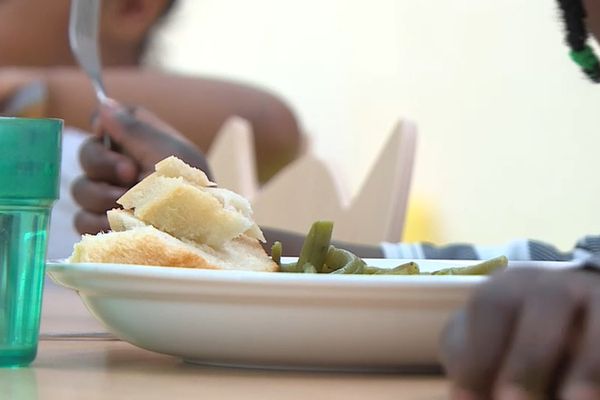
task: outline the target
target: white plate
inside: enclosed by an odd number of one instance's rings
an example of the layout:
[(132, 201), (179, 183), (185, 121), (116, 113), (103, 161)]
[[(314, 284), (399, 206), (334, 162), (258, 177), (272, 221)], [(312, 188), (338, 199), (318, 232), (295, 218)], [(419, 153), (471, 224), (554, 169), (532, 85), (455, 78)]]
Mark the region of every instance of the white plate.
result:
[[(92, 314), (119, 338), (146, 349), (180, 357), (188, 361), (209, 364), (282, 368), (303, 368), (349, 370), (384, 370), (434, 366), (438, 364), (437, 352), (438, 337), (450, 315), (463, 304), (474, 287), (484, 281), (486, 277), (466, 276), (378, 276), (268, 273), (225, 271), (105, 264), (72, 264), (48, 263), (48, 272), (54, 281), (77, 291)], [(450, 264), (458, 266), (472, 264), (474, 261), (420, 261), (422, 271), (435, 270)], [(368, 259), (369, 265), (388, 267), (400, 264), (402, 260)], [(565, 263), (546, 263), (550, 266), (569, 266)]]

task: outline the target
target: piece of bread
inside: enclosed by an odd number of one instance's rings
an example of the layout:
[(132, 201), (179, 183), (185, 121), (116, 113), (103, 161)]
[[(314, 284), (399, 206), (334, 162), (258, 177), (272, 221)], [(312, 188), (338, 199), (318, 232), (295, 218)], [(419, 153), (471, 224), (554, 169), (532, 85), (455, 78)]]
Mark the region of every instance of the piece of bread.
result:
[(182, 177), (187, 181), (199, 187), (203, 187), (216, 186), (216, 184), (210, 181), (205, 173), (199, 169), (190, 166), (181, 160), (173, 156), (171, 156), (159, 162), (155, 166), (155, 170), (157, 174), (167, 177)]
[(127, 209), (116, 209), (106, 212), (112, 232), (95, 235), (84, 235), (81, 241), (75, 245), (70, 261), (74, 263), (95, 262), (214, 269), (264, 271), (277, 271), (278, 267), (265, 252), (258, 240), (265, 240), (260, 229), (253, 220), (251, 207), (246, 199), (228, 190), (214, 187), (203, 172), (189, 166), (177, 158), (171, 157), (156, 164), (156, 171), (127, 192), (118, 202)]
[(268, 257), (260, 245), (253, 239), (244, 236), (231, 240), (218, 249), (209, 246), (183, 242), (150, 226), (119, 232), (102, 233), (97, 235), (85, 235), (79, 243), (75, 245), (74, 251), (69, 260), (72, 263), (110, 263), (209, 269), (258, 271), (273, 272), (278, 270), (278, 266)]
[(226, 242), (221, 246), (217, 248), (187, 240), (180, 240), (151, 226), (146, 225), (128, 211), (115, 209), (108, 212), (109, 220), (113, 231), (96, 235), (84, 235), (81, 241), (75, 245), (74, 251), (69, 261), (75, 263), (87, 263), (94, 262), (148, 265), (211, 269), (264, 271), (269, 272), (277, 271), (279, 266), (270, 259), (256, 239), (243, 235)]
[(110, 228), (114, 232), (120, 232), (137, 228), (145, 227), (148, 225), (138, 219), (133, 215), (131, 211), (127, 211), (120, 209), (113, 209), (106, 212)]
[(199, 170), (195, 170), (183, 163), (179, 164), (171, 161), (165, 164), (168, 159), (157, 164), (156, 172), (147, 177), (116, 201), (126, 209), (131, 209), (136, 217), (142, 221), (176, 237), (188, 239), (213, 246), (218, 246), (227, 241), (244, 234), (264, 241), (264, 237), (252, 219), (251, 206), (245, 198), (229, 190), (201, 185), (210, 182), (202, 172), (203, 178), (198, 176)]

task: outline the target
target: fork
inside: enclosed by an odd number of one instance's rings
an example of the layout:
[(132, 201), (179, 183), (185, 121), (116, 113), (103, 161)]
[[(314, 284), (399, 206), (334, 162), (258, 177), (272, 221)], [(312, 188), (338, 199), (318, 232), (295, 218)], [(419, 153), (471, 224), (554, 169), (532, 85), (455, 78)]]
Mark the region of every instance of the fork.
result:
[[(98, 29), (100, 13), (100, 0), (71, 0), (70, 16), (69, 23), (69, 39), (72, 52), (80, 66), (90, 79), (96, 95), (98, 102), (102, 104), (106, 103), (108, 99), (102, 78), (102, 72), (100, 56), (98, 49)], [(111, 148), (109, 135), (103, 134), (103, 141), (105, 148)]]

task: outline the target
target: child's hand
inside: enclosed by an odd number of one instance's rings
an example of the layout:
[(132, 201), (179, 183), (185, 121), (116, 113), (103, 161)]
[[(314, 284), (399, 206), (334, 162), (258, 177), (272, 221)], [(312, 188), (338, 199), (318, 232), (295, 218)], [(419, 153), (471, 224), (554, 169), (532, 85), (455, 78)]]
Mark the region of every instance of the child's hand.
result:
[[(80, 233), (95, 233), (109, 229), (105, 211), (117, 206), (116, 201), (126, 191), (144, 177), (153, 172), (155, 163), (167, 157), (174, 155), (191, 165), (201, 169), (210, 177), (210, 171), (203, 154), (175, 130), (147, 111), (139, 109), (129, 110), (113, 102), (101, 106), (98, 118), (95, 124), (96, 136), (85, 142), (80, 153), (80, 159), (84, 174), (74, 182), (72, 189), (73, 196), (81, 207), (75, 218), (75, 226)], [(109, 134), (113, 148), (107, 150), (102, 143), (100, 134)]]
[(452, 320), (444, 335), (442, 345), (444, 363), (449, 377), (453, 382), (453, 399), (525, 399), (560, 398), (577, 400), (600, 399), (600, 354), (598, 343), (600, 336), (600, 273), (581, 270), (552, 271), (537, 269), (515, 269), (499, 274), (480, 288), (470, 300), (466, 308)]

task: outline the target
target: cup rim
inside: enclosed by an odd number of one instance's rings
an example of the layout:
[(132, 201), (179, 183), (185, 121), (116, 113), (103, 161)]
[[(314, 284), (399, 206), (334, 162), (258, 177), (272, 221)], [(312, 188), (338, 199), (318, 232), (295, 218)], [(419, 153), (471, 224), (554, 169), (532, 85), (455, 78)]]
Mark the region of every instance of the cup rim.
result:
[(0, 121), (4, 120), (17, 121), (33, 121), (40, 122), (38, 121), (53, 122), (57, 122), (64, 123), (64, 119), (51, 117), (38, 118), (24, 117), (4, 116), (0, 116)]

